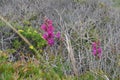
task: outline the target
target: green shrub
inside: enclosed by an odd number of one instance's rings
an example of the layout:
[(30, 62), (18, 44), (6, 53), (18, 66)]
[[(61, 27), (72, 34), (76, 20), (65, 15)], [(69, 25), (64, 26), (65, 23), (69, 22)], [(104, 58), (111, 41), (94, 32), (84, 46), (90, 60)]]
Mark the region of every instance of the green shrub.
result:
[(18, 30), (21, 34), (29, 40), (36, 49), (39, 49), (45, 46), (46, 45), (46, 41), (43, 39), (41, 34), (37, 32), (34, 28), (30, 27), (25, 27), (24, 29)]
[(17, 29), (19, 33), (23, 35), (32, 45), (33, 46), (27, 46), (25, 42), (18, 36), (17, 37), (17, 38), (13, 40), (12, 44), (13, 48), (17, 49), (18, 50), (19, 49), (20, 50), (24, 47), (29, 51), (30, 50), (31, 51), (34, 47), (37, 51), (38, 50), (39, 53), (42, 53), (43, 50), (42, 49), (46, 46), (46, 42), (42, 37), (41, 33), (38, 33), (38, 31), (30, 25), (29, 26), (30, 22), (28, 21), (24, 21), (23, 25), (24, 23), (24, 27), (23, 27), (16, 23), (11, 24), (14, 25), (16, 29)]

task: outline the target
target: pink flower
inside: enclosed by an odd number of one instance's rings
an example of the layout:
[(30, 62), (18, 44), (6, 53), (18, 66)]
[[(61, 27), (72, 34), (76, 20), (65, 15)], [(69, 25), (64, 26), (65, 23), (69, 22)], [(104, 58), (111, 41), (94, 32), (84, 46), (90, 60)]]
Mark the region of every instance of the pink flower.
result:
[(47, 34), (49, 33), (45, 33), (44, 35), (43, 33), (43, 37), (46, 41), (47, 39), (47, 43), (51, 46), (54, 45), (54, 38), (52, 34), (51, 33)]
[(42, 24), (41, 27), (41, 29), (45, 31), (46, 33), (47, 29), (47, 26), (44, 24)]
[(49, 24), (50, 25), (51, 24), (52, 26), (52, 20), (48, 19), (47, 18), (45, 22)]
[(43, 37), (46, 41), (48, 37), (48, 35), (46, 33), (44, 35), (43, 33)]
[(96, 56), (97, 52), (94, 48), (93, 51), (93, 55)]
[(43, 36), (44, 39), (47, 40), (51, 38), (54, 38), (54, 34), (51, 32), (47, 32), (49, 33), (44, 33)]
[(47, 31), (48, 37), (49, 38), (54, 38), (54, 33), (50, 31), (48, 33)]
[(50, 46), (54, 45), (54, 40), (55, 39), (51, 38), (49, 40), (48, 38), (48, 43)]
[(57, 32), (56, 34), (56, 38), (60, 39), (60, 32)]
[(50, 46), (54, 45), (54, 37), (59, 38), (60, 38), (60, 32), (58, 32), (55, 36), (54, 33), (54, 28), (52, 24), (52, 20), (51, 20), (47, 18), (45, 18), (44, 22), (41, 26), (41, 29), (46, 32), (43, 34), (43, 38), (47, 41)]
[(100, 59), (102, 52), (102, 50), (100, 46), (100, 42), (99, 41), (97, 42), (93, 42), (92, 45), (92, 53), (94, 56), (98, 56)]
[(53, 32), (54, 30), (54, 28), (52, 24), (52, 20), (46, 19), (44, 23), (41, 25), (41, 29), (45, 31), (45, 32), (49, 31)]
[(49, 31), (54, 32), (54, 28), (51, 24), (49, 27), (48, 25), (47, 31)]

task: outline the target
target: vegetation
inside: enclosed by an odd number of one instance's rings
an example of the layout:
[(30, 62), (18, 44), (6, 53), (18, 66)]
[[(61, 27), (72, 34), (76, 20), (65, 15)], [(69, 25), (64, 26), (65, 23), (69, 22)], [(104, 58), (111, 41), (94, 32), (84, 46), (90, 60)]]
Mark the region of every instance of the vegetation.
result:
[[(15, 0), (9, 4), (6, 0), (2, 0), (0, 4), (0, 80), (119, 80), (120, 78), (120, 38), (120, 25), (119, 21), (120, 21), (119, 15), (120, 16), (119, 8), (117, 0), (111, 1), (103, 0), (105, 1), (97, 0), (69, 0), (69, 2), (66, 0), (53, 0), (46, 2), (38, 0), (34, 2), (30, 0), (23, 1), (17, 0), (19, 1)], [(21, 4), (22, 8), (17, 5), (15, 4)], [(11, 10), (14, 10), (14, 13), (12, 14)], [(11, 7), (14, 2), (14, 7)], [(6, 5), (9, 5), (9, 7), (6, 8)], [(41, 12), (38, 11), (41, 10)]]

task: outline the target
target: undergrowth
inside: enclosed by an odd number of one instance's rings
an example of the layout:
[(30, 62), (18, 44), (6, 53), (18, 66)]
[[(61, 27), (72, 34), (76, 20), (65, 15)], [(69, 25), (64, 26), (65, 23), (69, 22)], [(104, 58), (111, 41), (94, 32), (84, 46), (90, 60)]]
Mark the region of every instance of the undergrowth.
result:
[[(15, 29), (8, 27), (11, 25), (7, 25), (2, 21), (0, 19), (0, 76), (0, 80), (119, 80), (120, 78), (120, 42), (119, 15), (119, 9), (113, 9), (117, 6), (113, 7), (112, 5), (101, 2), (104, 0), (70, 0), (72, 1), (70, 5), (63, 5), (64, 9), (57, 10), (57, 9), (53, 10), (50, 8), (45, 8), (45, 13), (49, 18), (53, 20), (53, 22), (50, 20), (43, 20), (43, 24), (41, 29), (40, 17), (42, 13), (38, 11), (35, 16), (32, 14), (26, 11), (25, 14), (21, 15), (18, 20), (12, 19), (8, 19), (9, 22)], [(114, 4), (119, 4), (119, 0), (113, 0), (118, 2)], [(54, 13), (52, 17), (50, 16), (52, 11)], [(40, 0), (34, 3), (35, 5)], [(55, 14), (55, 19), (52, 18)], [(60, 0), (61, 2), (66, 0)], [(32, 10), (33, 3), (31, 8)], [(24, 0), (20, 2), (24, 2)], [(48, 27), (50, 27), (49, 29), (48, 31)], [(34, 5), (37, 7), (39, 6)], [(19, 36), (22, 35), (23, 37)], [(12, 16), (17, 17), (18, 16)]]

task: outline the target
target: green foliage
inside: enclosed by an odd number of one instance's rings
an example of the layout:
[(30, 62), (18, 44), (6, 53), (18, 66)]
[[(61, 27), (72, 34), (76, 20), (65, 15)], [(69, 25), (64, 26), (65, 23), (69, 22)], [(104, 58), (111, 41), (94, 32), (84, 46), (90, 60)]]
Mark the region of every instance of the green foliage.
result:
[[(24, 27), (23, 27), (16, 23), (17, 22), (12, 23), (13, 27), (14, 25), (17, 30), (18, 28), (18, 32), (28, 39), (28, 41), (33, 45), (25, 48), (28, 49), (29, 47), (32, 51), (33, 48), (37, 49), (40, 54), (42, 51), (42, 47), (43, 49), (46, 45), (46, 42), (42, 37), (41, 33), (37, 33), (39, 32), (34, 28), (32, 27), (30, 21), (26, 20), (24, 20), (23, 23)], [(19, 38), (15, 38), (17, 39), (13, 40), (12, 44), (13, 48), (17, 49), (17, 50), (24, 46), (26, 46), (26, 43), (22, 40), (20, 40), (22, 39), (18, 37)]]
[(15, 49), (19, 49), (22, 44), (20, 43), (23, 43), (18, 40), (14, 40), (13, 43), (14, 50)]
[(46, 41), (43, 39), (41, 34), (37, 32), (34, 28), (30, 27), (25, 27), (24, 29), (18, 30), (19, 32), (29, 40), (36, 49), (39, 49), (45, 46), (46, 45)]

